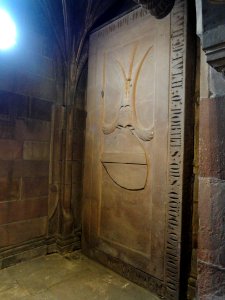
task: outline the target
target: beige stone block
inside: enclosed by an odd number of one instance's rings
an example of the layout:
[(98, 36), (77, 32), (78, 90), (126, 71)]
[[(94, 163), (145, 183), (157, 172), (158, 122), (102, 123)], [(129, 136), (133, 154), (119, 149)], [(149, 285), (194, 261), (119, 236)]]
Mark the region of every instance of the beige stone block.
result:
[(21, 183), (20, 179), (16, 179), (11, 177), (0, 177), (0, 201), (6, 201), (19, 200), (20, 196), (20, 191)]
[(25, 120), (17, 120), (15, 126), (15, 139), (20, 140), (42, 141), (47, 141), (48, 143), (50, 139), (51, 127), (51, 123), (49, 122), (39, 120), (27, 119)]
[(27, 141), (25, 141), (23, 147), (23, 159), (26, 160), (33, 160), (48, 161), (49, 159), (50, 151), (49, 147), (49, 143), (45, 142)]
[(22, 193), (22, 199), (44, 197), (48, 196), (49, 188), (49, 181), (48, 177), (36, 177), (34, 178), (23, 178)]

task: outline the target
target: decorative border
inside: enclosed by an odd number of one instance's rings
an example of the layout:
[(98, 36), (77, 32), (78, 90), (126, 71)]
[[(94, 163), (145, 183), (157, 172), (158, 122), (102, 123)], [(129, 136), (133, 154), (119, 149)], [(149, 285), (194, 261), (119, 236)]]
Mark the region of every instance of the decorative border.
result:
[(186, 50), (187, 46), (186, 37), (187, 22), (186, 17), (186, 2), (183, 0), (177, 0), (175, 5), (171, 13), (171, 56), (170, 87), (170, 99), (169, 122), (169, 134), (168, 181), (168, 203), (167, 226), (167, 234), (165, 254), (166, 254), (165, 269), (166, 299), (179, 299), (180, 289), (180, 274), (181, 252), (182, 209), (183, 189), (184, 138), (185, 122), (185, 96), (186, 54)]
[(135, 20), (138, 20), (143, 18), (148, 15), (150, 15), (150, 13), (148, 10), (141, 7), (139, 7), (131, 12), (121, 17), (122, 16), (119, 16), (115, 19), (114, 19), (107, 25), (103, 27), (98, 28), (93, 32), (93, 36), (98, 38), (102, 38), (108, 36), (112, 33), (119, 30), (125, 26), (129, 26), (131, 22), (133, 24)]
[(98, 249), (93, 249), (88, 252), (84, 252), (92, 259), (94, 259), (110, 269), (131, 281), (145, 288), (161, 297), (163, 299), (164, 299), (165, 293), (165, 289), (164, 282), (128, 264), (120, 260), (119, 258), (113, 257), (105, 253)]

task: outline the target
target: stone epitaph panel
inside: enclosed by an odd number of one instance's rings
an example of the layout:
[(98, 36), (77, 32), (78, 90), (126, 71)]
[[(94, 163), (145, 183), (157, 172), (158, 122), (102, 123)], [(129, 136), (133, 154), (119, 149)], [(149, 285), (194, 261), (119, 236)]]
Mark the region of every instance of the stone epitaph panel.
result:
[(100, 261), (121, 274), (169, 299), (178, 299), (179, 295), (181, 232), (181, 219), (182, 203), (184, 131), (185, 94), (186, 32), (185, 5), (183, 1), (177, 1), (172, 13), (160, 21), (151, 16), (146, 9), (139, 8), (91, 34), (90, 42), (85, 155), (83, 206), (83, 250), (90, 256)]

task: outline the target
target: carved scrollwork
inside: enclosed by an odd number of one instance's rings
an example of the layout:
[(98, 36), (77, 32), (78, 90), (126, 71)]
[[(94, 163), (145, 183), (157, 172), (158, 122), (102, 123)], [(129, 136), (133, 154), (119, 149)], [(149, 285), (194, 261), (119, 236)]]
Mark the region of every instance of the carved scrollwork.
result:
[(142, 5), (150, 11), (152, 15), (159, 19), (163, 18), (169, 14), (174, 6), (175, 0), (134, 0), (134, 2), (135, 2)]

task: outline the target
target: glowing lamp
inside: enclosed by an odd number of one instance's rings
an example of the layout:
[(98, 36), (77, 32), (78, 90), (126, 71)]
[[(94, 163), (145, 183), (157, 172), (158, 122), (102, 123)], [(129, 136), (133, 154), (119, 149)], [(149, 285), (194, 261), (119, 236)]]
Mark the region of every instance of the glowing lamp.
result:
[(4, 50), (8, 49), (12, 47), (16, 44), (16, 26), (13, 20), (8, 13), (4, 10), (0, 8), (0, 50)]

